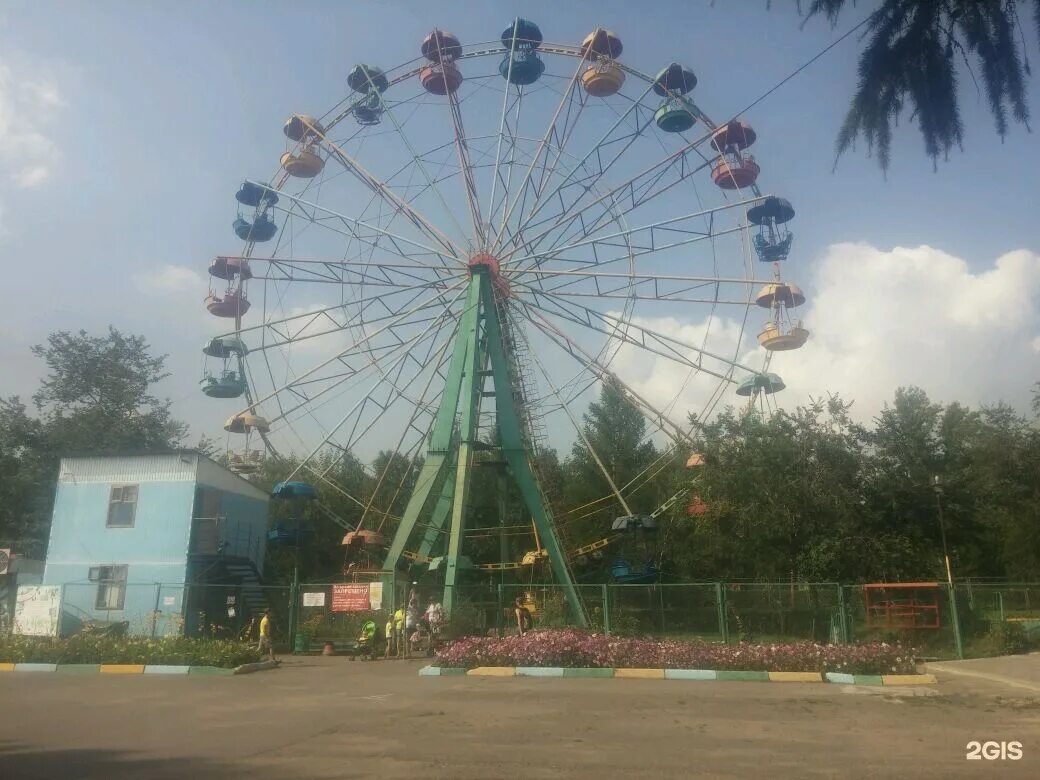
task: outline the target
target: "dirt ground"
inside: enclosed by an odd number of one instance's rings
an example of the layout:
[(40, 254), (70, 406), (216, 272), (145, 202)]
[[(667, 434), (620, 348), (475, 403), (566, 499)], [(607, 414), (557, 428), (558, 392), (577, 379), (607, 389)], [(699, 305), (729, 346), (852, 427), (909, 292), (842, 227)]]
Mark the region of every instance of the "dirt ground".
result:
[[(289, 658), (279, 670), (238, 677), (85, 676), (4, 672), (0, 677), (0, 774), (5, 778), (410, 778), (471, 778), (872, 777), (1040, 777), (1040, 692), (973, 675), (939, 673), (939, 686), (919, 688), (860, 688), (825, 684), (643, 680), (417, 677), (420, 662), (353, 662), (337, 658)], [(966, 761), (966, 744), (972, 740), (1019, 740), (1025, 756), (1019, 761)], [(1040, 681), (1040, 656), (1033, 656), (1014, 674)]]

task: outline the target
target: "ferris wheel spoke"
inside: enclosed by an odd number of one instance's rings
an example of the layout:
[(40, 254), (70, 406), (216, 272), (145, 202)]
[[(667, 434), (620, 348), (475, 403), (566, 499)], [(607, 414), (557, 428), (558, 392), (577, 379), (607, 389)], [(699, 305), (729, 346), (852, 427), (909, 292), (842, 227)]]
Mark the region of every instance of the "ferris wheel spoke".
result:
[[(536, 252), (525, 258), (530, 261), (522, 266), (523, 258), (517, 258), (516, 265), (520, 271), (540, 268), (553, 259), (558, 259), (561, 254), (587, 248), (596, 258), (601, 249), (612, 250), (625, 246), (633, 256), (658, 252), (702, 240), (715, 238), (744, 230), (743, 224), (728, 228), (718, 228), (714, 218), (716, 214), (732, 209), (752, 205), (766, 196), (759, 196), (650, 223), (607, 234), (595, 235), (541, 252)], [(627, 253), (606, 261), (613, 262), (631, 256)], [(686, 223), (697, 223), (702, 221), (707, 223), (701, 228)], [(667, 241), (677, 236), (683, 237), (673, 241)]]
[[(397, 340), (393, 343), (369, 347), (356, 354), (367, 361), (359, 368), (347, 361), (347, 356), (341, 356), (340, 361), (348, 370), (337, 374), (312, 377), (293, 383), (282, 389), (301, 399), (299, 403), (287, 411), (280, 406), (280, 413), (274, 420), (284, 419), (297, 410), (306, 407), (305, 411), (313, 416), (313, 405), (317, 398), (335, 389), (350, 390), (350, 386), (342, 387), (351, 380), (361, 381), (361, 376), (371, 367), (381, 378), (388, 381), (394, 391), (407, 400), (411, 400), (406, 393), (407, 387), (401, 388), (397, 381), (389, 380), (387, 371), (381, 368), (381, 361), (403, 351), (403, 359), (399, 365), (398, 377), (409, 362), (415, 365), (418, 374), (428, 367), (428, 360), (420, 360), (415, 353), (416, 347), (432, 333), (430, 352), (436, 343), (446, 322), (453, 321), (457, 324), (457, 317), (449, 307), (443, 307), (437, 316), (429, 319), (429, 325), (419, 334), (408, 340), (402, 338), (392, 331), (388, 332)], [(305, 391), (308, 384), (326, 384), (317, 393), (310, 395)], [(440, 372), (440, 366), (434, 366), (434, 373)], [(413, 321), (413, 326), (422, 323)]]
[[(718, 289), (723, 286), (746, 286), (750, 284), (771, 284), (774, 280), (756, 280), (740, 277), (685, 276), (661, 274), (639, 274), (569, 271), (542, 271), (534, 269), (517, 274), (510, 279), (526, 276), (552, 279), (556, 284), (538, 287), (540, 291), (562, 297), (612, 298), (645, 301), (748, 305), (749, 300), (747, 295), (732, 299), (718, 298)], [(690, 297), (707, 288), (716, 288), (716, 294), (710, 297)]]
[(551, 379), (549, 373), (539, 359), (536, 352), (531, 352), (535, 364), (539, 369), (552, 394), (560, 400), (562, 409), (572, 424), (574, 429), (596, 464), (601, 473), (606, 480), (625, 513), (628, 517), (633, 514), (629, 505), (621, 493), (603, 462), (585, 433), (583, 429)]
[[(365, 404), (371, 402), (375, 391), (382, 382), (386, 381), (386, 375), (383, 371), (376, 380), (362, 396), (340, 419), (333, 427), (311, 451), (286, 479), (286, 481), (291, 481), (301, 468), (309, 462), (355, 414), (359, 412)], [(433, 329), (434, 322), (410, 340), (401, 344), (397, 351), (400, 353), (386, 370), (388, 372), (393, 372), (398, 365), (408, 359), (411, 347), (425, 338)], [(441, 317), (434, 321), (439, 322)], [(444, 314), (448, 314), (446, 308)]]
[[(347, 234), (362, 243), (377, 247), (373, 240), (359, 231), (370, 231), (391, 240), (394, 253), (403, 258), (415, 262), (421, 262), (414, 256), (401, 249), (398, 243), (405, 244), (423, 250), (423, 254), (438, 258), (442, 265), (448, 265), (452, 262), (457, 262), (456, 256), (406, 237), (365, 221), (354, 219), (321, 205), (304, 199), (286, 192), (280, 192), (278, 196), (288, 198), (298, 208), (301, 215), (310, 222), (317, 223), (332, 221), (340, 221), (347, 229)], [(325, 217), (317, 217), (319, 211)], [(247, 182), (261, 187), (254, 182)], [(279, 205), (278, 210), (284, 210)]]
[(475, 245), (484, 246), (484, 226), (474, 172), (471, 164), (469, 151), (457, 89), (448, 86), (448, 69), (453, 68), (454, 57), (442, 51), (440, 36), (434, 36), (435, 56), (430, 58), (440, 66), (453, 127), (456, 152), (459, 160), (459, 168), (462, 175), (468, 204), (473, 226), (473, 237)]
[[(389, 187), (374, 176), (336, 144), (323, 135), (322, 142), (331, 156), (373, 192), (380, 196), (395, 212), (401, 212), (425, 236), (441, 246), (448, 256), (456, 259), (460, 257), (459, 249), (423, 215), (405, 200), (401, 198)], [(437, 253), (445, 264), (449, 264), (443, 254)]]
[[(660, 430), (674, 440), (690, 441), (690, 434), (642, 396), (616, 374), (590, 354), (547, 319), (536, 314), (532, 322), (536, 327), (563, 351), (578, 362), (600, 382), (611, 381), (621, 386), (647, 419)], [(561, 405), (570, 403), (560, 395)]]
[[(647, 351), (728, 382), (734, 381), (727, 372), (730, 366), (758, 376), (761, 372), (726, 357), (628, 320), (600, 312), (570, 300), (565, 300), (530, 287), (536, 302), (524, 301), (524, 305), (583, 327), (620, 342)], [(704, 366), (704, 358), (715, 361), (720, 367)], [(539, 320), (545, 320), (539, 313), (532, 311), (532, 316)], [(697, 356), (696, 361), (689, 357), (691, 352)]]
[[(451, 343), (450, 339), (442, 340), (438, 349), (434, 349), (438, 343), (437, 337), (430, 340), (430, 346), (422, 360), (418, 361), (419, 369), (408, 382), (399, 388), (397, 382), (385, 384), (385, 397), (378, 405), (380, 411), (369, 420), (366, 425), (350, 435), (344, 445), (348, 450), (353, 447), (371, 431), (391, 410), (397, 402), (404, 400), (410, 403), (412, 411), (409, 421), (405, 428), (404, 435), (410, 430), (418, 430), (413, 423), (423, 414), (433, 419), (435, 412), (429, 407), (436, 402), (440, 395), (439, 391), (435, 393), (427, 404), (426, 397), (435, 379), (442, 376), (442, 370), (448, 359), (447, 350)], [(409, 398), (405, 392), (422, 376), (423, 370), (433, 366), (419, 399)]]
[[(514, 21), (513, 34), (510, 39), (509, 55), (509, 64), (506, 75), (506, 86), (503, 90), (502, 102), (498, 138), (496, 148), (495, 161), (492, 173), (487, 223), (483, 233), (482, 248), (485, 252), (489, 250), (490, 235), (494, 218), (496, 193), (499, 182), (502, 153), (502, 142), (506, 134), (509, 109), (509, 100), (511, 93), (509, 86), (512, 82), (514, 57), (517, 41), (517, 31), (520, 21), (518, 16)], [(523, 94), (523, 85), (518, 85), (514, 102), (518, 113)], [(516, 140), (514, 132), (510, 132), (511, 150), (515, 150)], [(509, 197), (507, 188), (505, 197)]]
[[(508, 88), (509, 80), (507, 76), (507, 86), (503, 91), (502, 110), (500, 119), (498, 140), (496, 146), (495, 162), (492, 172), (488, 211), (483, 247), (484, 251), (488, 251), (496, 213), (496, 198), (499, 185), (504, 188), (503, 204), (508, 201), (509, 187), (517, 141), (515, 128), (510, 127), (508, 119), (510, 112), (510, 108), (514, 108), (518, 119), (524, 93), (524, 85), (518, 85), (512, 107), (509, 103), (509, 99), (512, 94)], [(503, 141), (508, 135), (509, 141), (509, 149), (510, 161), (508, 168), (508, 178), (503, 179), (501, 170)]]
[(387, 102), (383, 100), (382, 92), (374, 87), (370, 74), (366, 72), (370, 86), (379, 97), (379, 101), (383, 111), (383, 115), (390, 119), (412, 159), (413, 163), (419, 168), (426, 182), (438, 199), (443, 209), (458, 230), (458, 234), (464, 241), (466, 233), (457, 219), (453, 209), (449, 206), (441, 190), (435, 184), (425, 166), (422, 156), (417, 153), (404, 131), (403, 124), (397, 118)]
[[(555, 218), (551, 216), (529, 226), (542, 228), (523, 245), (512, 250), (514, 254), (525, 246), (532, 250), (555, 233), (557, 237), (546, 253), (551, 253), (562, 242), (580, 243), (574, 241), (572, 229), (584, 240), (594, 235), (618, 213), (629, 214), (706, 168), (709, 164), (698, 151), (698, 145), (711, 136), (705, 136), (675, 152), (669, 153), (662, 159), (605, 192), (596, 191), (590, 187), (581, 189), (576, 199)], [(619, 153), (594, 177), (597, 182), (614, 162), (621, 157)], [(584, 205), (578, 206), (590, 192), (597, 195), (592, 201)], [(688, 156), (695, 150), (702, 159), (690, 161)], [(699, 215), (695, 213), (679, 220)]]
[[(670, 152), (660, 136), (655, 136), (665, 154), (665, 158), (609, 191), (596, 200), (581, 209), (580, 214), (583, 223), (590, 221), (594, 228), (608, 217), (615, 202), (625, 202), (629, 204), (625, 212), (632, 211), (675, 186), (690, 176), (710, 166), (715, 157), (714, 153), (709, 157), (702, 152), (700, 147), (711, 138), (714, 126), (686, 95), (682, 97), (683, 101), (694, 116), (698, 116), (709, 132), (691, 141), (686, 141), (685, 135), (678, 134), (687, 143), (677, 151)], [(587, 210), (603, 200), (610, 201), (597, 218), (586, 220), (584, 215)], [(700, 159), (688, 163), (686, 157), (693, 152)], [(756, 185), (751, 188), (753, 195), (760, 195)], [(565, 231), (561, 231), (558, 240), (566, 240)], [(677, 173), (673, 179), (667, 175), (673, 172)], [(582, 192), (579, 201), (587, 193)]]
[[(709, 224), (709, 232), (691, 231), (668, 231), (690, 235), (687, 238), (666, 243), (660, 243), (655, 239), (641, 245), (633, 245), (626, 243), (626, 251), (620, 254), (612, 255), (600, 254), (609, 248), (617, 248), (623, 245), (616, 242), (591, 242), (583, 247), (589, 249), (589, 256), (581, 257), (576, 255), (567, 257), (554, 252), (550, 258), (543, 260), (541, 255), (531, 256), (531, 261), (520, 265), (521, 260), (517, 261), (518, 269), (509, 273), (507, 277), (511, 279), (517, 274), (533, 271), (545, 271), (544, 267), (550, 259), (559, 265), (564, 263), (577, 268), (598, 270), (619, 262), (631, 262), (643, 255), (652, 255), (672, 249), (722, 237), (727, 235), (740, 233), (746, 229), (742, 225), (724, 229), (717, 229), (713, 224)], [(557, 271), (551, 270), (546, 272), (550, 278)], [(624, 230), (620, 235), (627, 238)]]
[[(438, 293), (409, 308), (393, 317), (383, 326), (354, 341), (351, 345), (313, 367), (294, 379), (269, 393), (255, 400), (254, 405), (262, 404), (286, 389), (306, 379), (332, 363), (360, 348), (364, 347), (376, 337), (388, 331), (416, 313), (426, 308), (439, 305), (444, 306), (445, 310), (450, 310), (451, 305), (462, 297), (466, 291), (465, 285), (468, 280), (462, 279), (444, 292), (456, 292), (455, 297), (449, 302), (445, 302), (444, 293)], [(250, 406), (238, 413), (243, 415), (251, 410)]]
[[(591, 160), (595, 159), (599, 173), (592, 173), (593, 179), (598, 179), (606, 170), (602, 163), (601, 150), (620, 141), (629, 141), (624, 146), (622, 151), (611, 160), (610, 164), (616, 161), (640, 133), (627, 132), (618, 139), (610, 140), (613, 133), (622, 126), (642, 100), (652, 90), (652, 82), (635, 103), (625, 112), (618, 119), (585, 155), (581, 157), (557, 183), (555, 187), (547, 193), (543, 190), (535, 199), (526, 217), (520, 219), (517, 227), (506, 239), (495, 242), (499, 252), (503, 249), (511, 244), (515, 247), (524, 244), (518, 240), (528, 225), (541, 210), (544, 203), (552, 200), (562, 188), (573, 184), (580, 187), (592, 186), (593, 182), (584, 179), (578, 183), (573, 180), (576, 172), (586, 170), (585, 165)], [(557, 164), (563, 155), (559, 155), (554, 162), (552, 169), (543, 177), (543, 181), (551, 181)], [(575, 74), (571, 89), (575, 89), (577, 78), (583, 63), (579, 63), (579, 70)], [(555, 116), (550, 131), (555, 128)]]
[[(258, 325), (245, 327), (221, 335), (220, 337), (240, 337), (247, 334), (258, 334), (262, 339), (261, 345), (250, 347), (253, 352), (262, 351), (301, 341), (335, 333), (362, 322), (360, 318), (367, 309), (378, 306), (387, 312), (378, 321), (393, 319), (399, 315), (402, 305), (407, 306), (425, 292), (434, 289), (440, 289), (443, 293), (453, 289), (440, 280), (406, 287), (399, 287), (360, 299), (304, 312), (275, 320), (269, 320)], [(446, 305), (447, 298), (437, 295), (415, 311)], [(332, 317), (333, 312), (341, 312), (355, 306), (359, 310), (343, 322)], [(410, 294), (413, 296), (405, 302), (398, 301), (391, 305), (388, 301), (395, 296)], [(315, 324), (324, 321), (329, 323), (327, 330), (314, 331)], [(265, 337), (269, 332), (275, 334), (281, 341), (268, 342)]]
[[(525, 195), (535, 170), (543, 154), (548, 154), (548, 150), (551, 139), (557, 135), (557, 124), (565, 107), (573, 100), (573, 95), (578, 90), (579, 78), (584, 69), (585, 63), (584, 58), (578, 58), (577, 66), (566, 87), (551, 119), (549, 124), (534, 153), (516, 193), (505, 212), (500, 227), (491, 243), (493, 253), (497, 254), (503, 245), (503, 234), (506, 230), (513, 213), (521, 199), (521, 195)], [(565, 117), (565, 122), (569, 117), (569, 112)], [(505, 196), (507, 201), (509, 193)]]
[[(433, 267), (418, 263), (374, 262), (370, 260), (331, 260), (273, 256), (264, 258), (248, 257), (244, 255), (222, 255), (215, 258), (218, 262), (250, 260), (253, 279), (281, 283), (329, 283), (341, 285), (361, 284), (402, 288), (434, 285), (454, 277), (457, 272), (440, 267)], [(264, 264), (268, 266), (266, 274), (256, 267)], [(431, 277), (423, 274), (435, 274)]]

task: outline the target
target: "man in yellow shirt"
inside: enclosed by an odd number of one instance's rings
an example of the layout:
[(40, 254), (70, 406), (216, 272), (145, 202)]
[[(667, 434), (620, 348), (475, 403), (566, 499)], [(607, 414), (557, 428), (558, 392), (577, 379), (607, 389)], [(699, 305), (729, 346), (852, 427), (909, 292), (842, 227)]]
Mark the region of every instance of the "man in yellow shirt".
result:
[(270, 609), (266, 609), (260, 622), (259, 631), (260, 632), (258, 650), (262, 654), (266, 650), (269, 654), (269, 658), (272, 662), (277, 660), (274, 653), (272, 637), (272, 625)]
[(394, 617), (395, 640), (398, 658), (404, 657), (406, 652), (406, 648), (405, 644), (406, 640), (404, 636), (405, 630), (405, 611), (402, 607), (395, 611)]

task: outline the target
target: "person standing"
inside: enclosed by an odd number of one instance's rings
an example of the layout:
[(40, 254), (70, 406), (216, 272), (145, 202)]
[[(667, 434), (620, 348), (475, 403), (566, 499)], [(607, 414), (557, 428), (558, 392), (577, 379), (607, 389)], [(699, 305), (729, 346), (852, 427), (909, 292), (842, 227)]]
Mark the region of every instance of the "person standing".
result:
[(409, 601), (406, 609), (405, 626), (406, 656), (410, 657), (412, 648), (413, 638), (418, 628), (419, 614), (419, 607), (417, 595), (413, 589), (410, 595)]
[(532, 619), (530, 611), (525, 607), (521, 597), (516, 597), (514, 604), (514, 614), (517, 624), (520, 637), (532, 629)]
[(386, 648), (384, 654), (384, 659), (389, 659), (395, 650), (394, 637), (395, 626), (394, 617), (391, 613), (388, 617), (385, 627), (385, 634)]
[(265, 609), (259, 625), (259, 637), (258, 652), (262, 654), (266, 651), (269, 655), (269, 660), (273, 662), (277, 662), (273, 647), (271, 614), (270, 609)]
[(405, 625), (405, 608), (399, 607), (394, 613), (393, 617), (394, 623), (394, 632), (396, 649), (396, 653), (398, 658), (404, 657), (405, 647), (405, 637), (404, 633)]
[(438, 602), (434, 596), (431, 596), (427, 607), (424, 614), (430, 630), (431, 636), (435, 638), (439, 634), (443, 621), (443, 610), (442, 605)]

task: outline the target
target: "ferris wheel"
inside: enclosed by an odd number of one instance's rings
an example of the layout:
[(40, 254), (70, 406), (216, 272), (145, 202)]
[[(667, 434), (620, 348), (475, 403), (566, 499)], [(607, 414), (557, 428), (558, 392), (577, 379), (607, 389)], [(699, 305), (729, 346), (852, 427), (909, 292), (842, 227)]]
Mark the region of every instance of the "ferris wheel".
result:
[[(295, 474), (344, 494), (363, 511), (344, 543), (377, 558), (370, 570), (384, 573), (419, 563), (444, 574), (444, 608), (450, 612), (460, 572), (471, 567), (535, 566), (545, 561), (577, 613), (569, 548), (558, 532), (560, 509), (541, 487), (537, 455), (561, 436), (582, 439), (580, 410), (602, 382), (614, 382), (683, 461), (689, 456), (688, 411), (703, 421), (732, 394), (761, 405), (785, 386), (769, 363), (774, 352), (801, 348), (810, 334), (792, 314), (806, 296), (781, 274), (791, 248), (792, 204), (760, 191), (755, 130), (740, 117), (717, 124), (695, 101), (696, 74), (676, 62), (644, 72), (624, 62), (620, 36), (598, 27), (579, 44), (546, 43), (537, 24), (517, 18), (494, 41), (465, 45), (451, 33), (435, 29), (420, 43), (416, 58), (390, 69), (359, 63), (346, 75), (346, 96), (321, 115), (293, 114), (284, 125), (285, 146), (274, 175), (246, 180), (238, 191), (234, 233), (245, 243), (239, 253), (213, 259), (207, 310), (234, 326), (207, 343), (203, 392), (215, 398), (236, 399), (227, 422), (230, 466), (246, 476), (258, 470), (265, 453), (295, 453), (300, 462)], [(465, 555), (469, 482), (473, 465), (493, 456), (520, 489), (536, 549), (520, 563), (473, 562)], [(420, 466), (400, 517), (340, 484), (331, 452), (373, 454), (389, 448)], [(594, 451), (621, 515), (638, 516)], [(389, 479), (389, 462), (376, 485)]]

